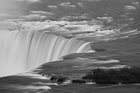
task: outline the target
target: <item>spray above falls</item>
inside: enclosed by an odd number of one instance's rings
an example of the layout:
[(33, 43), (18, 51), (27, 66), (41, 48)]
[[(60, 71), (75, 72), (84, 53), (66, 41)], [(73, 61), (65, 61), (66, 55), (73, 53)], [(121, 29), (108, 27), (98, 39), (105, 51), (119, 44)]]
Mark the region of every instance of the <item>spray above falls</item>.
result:
[(86, 52), (90, 50), (90, 44), (91, 43), (87, 42), (73, 38), (70, 39), (55, 35), (49, 34), (47, 32), (33, 31), (0, 31), (0, 76), (6, 76), (24, 72), (31, 70), (39, 66), (44, 63), (58, 60), (60, 57), (73, 53), (79, 53)]

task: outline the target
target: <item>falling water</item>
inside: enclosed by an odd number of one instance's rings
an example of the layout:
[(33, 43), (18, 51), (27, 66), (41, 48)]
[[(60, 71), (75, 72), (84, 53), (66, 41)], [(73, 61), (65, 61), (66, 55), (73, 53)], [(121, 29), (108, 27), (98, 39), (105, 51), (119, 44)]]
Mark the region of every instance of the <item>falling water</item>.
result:
[(22, 31), (24, 32), (16, 31), (0, 31), (0, 76), (6, 76), (15, 74), (28, 71), (37, 67), (42, 64), (46, 62), (56, 61), (57, 60), (61, 57), (68, 54), (73, 53), (81, 53), (90, 50), (90, 44), (87, 42), (73, 38), (71, 39), (67, 39), (63, 37), (50, 34), (45, 33), (47, 32), (31, 31)]

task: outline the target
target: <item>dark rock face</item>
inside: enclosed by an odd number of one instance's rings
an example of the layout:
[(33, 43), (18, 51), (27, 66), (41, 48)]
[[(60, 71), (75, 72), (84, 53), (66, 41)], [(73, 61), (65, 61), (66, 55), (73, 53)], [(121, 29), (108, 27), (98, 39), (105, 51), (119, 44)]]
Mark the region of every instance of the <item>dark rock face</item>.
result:
[(78, 79), (74, 80), (71, 80), (69, 78), (65, 77), (63, 77), (51, 76), (50, 80), (53, 81), (60, 82), (58, 83), (63, 83), (67, 80), (69, 80), (72, 82), (70, 83), (75, 83), (80, 84), (87, 83), (85, 82), (87, 81)]
[(78, 80), (72, 80), (72, 83), (75, 83), (82, 84), (87, 82), (84, 80), (80, 80), (76, 79)]
[(61, 83), (66, 81), (68, 78), (65, 78), (61, 77), (57, 79), (57, 82), (61, 82)]
[(86, 80), (78, 79), (76, 79), (72, 80), (67, 77), (58, 76), (56, 75), (52, 75), (42, 74), (42, 76), (49, 76), (51, 81), (54, 81), (60, 83), (73, 83), (80, 84), (87, 83)]
[(51, 76), (50, 80), (53, 81), (55, 81), (59, 78), (56, 76)]
[(103, 49), (97, 48), (98, 49), (93, 49), (97, 52), (105, 51), (107, 49)]

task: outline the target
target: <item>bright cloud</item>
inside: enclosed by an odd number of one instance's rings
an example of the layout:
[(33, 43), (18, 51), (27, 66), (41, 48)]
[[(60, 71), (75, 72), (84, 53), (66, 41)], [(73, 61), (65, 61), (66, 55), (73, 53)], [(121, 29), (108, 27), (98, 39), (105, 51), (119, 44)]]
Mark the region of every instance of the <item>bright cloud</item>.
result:
[(109, 23), (109, 22), (113, 22), (114, 21), (112, 17), (98, 17), (96, 18), (102, 21), (105, 21)]
[(136, 10), (136, 7), (135, 6), (127, 5), (125, 7), (126, 10)]
[(10, 12), (6, 13), (8, 12), (2, 13), (0, 15), (0, 20), (15, 19), (17, 19), (23, 14), (17, 11), (11, 11), (13, 12)]
[(42, 15), (36, 14), (28, 14), (30, 15), (21, 16), (22, 19), (28, 21), (32, 21), (41, 20), (46, 18), (47, 17)]
[(49, 8), (53, 9), (57, 9), (58, 7), (54, 5), (48, 5)]
[(12, 21), (7, 20), (5, 21), (0, 21), (0, 30), (3, 30), (1, 31), (5, 30), (12, 31), (17, 30), (19, 26), (16, 22), (12, 20)]
[(136, 7), (140, 7), (140, 3), (138, 2), (132, 2), (132, 4)]
[(30, 13), (25, 15), (26, 14), (23, 14), (19, 12), (5, 13), (0, 14), (0, 20), (8, 20), (6, 19), (10, 20), (9, 19), (15, 20), (28, 21), (35, 21), (42, 20), (53, 17), (54, 14), (52, 12), (38, 11), (30, 11)]
[(83, 3), (79, 2), (77, 4), (79, 5), (77, 6), (84, 7)]
[(39, 11), (31, 11), (32, 14), (36, 14), (45, 15), (53, 15), (53, 13), (51, 12)]
[(66, 21), (71, 20), (85, 20), (91, 18), (87, 15), (89, 14), (82, 14), (84, 15), (74, 16), (66, 16), (60, 19), (61, 20), (68, 20)]
[(66, 2), (58, 4), (63, 7), (75, 8), (76, 6), (71, 4), (70, 2)]
[(8, 20), (0, 21), (0, 30), (5, 31), (12, 31), (19, 30), (23, 31), (36, 30), (41, 30), (49, 27), (54, 24), (49, 25), (51, 24), (48, 22), (48, 20), (42, 22), (38, 21), (23, 21), (13, 20), (12, 19)]

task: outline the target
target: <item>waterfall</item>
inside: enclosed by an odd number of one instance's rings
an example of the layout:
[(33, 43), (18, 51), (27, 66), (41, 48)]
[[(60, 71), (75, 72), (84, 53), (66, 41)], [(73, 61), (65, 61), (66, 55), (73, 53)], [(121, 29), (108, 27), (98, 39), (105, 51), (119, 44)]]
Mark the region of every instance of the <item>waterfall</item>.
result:
[(0, 31), (0, 76), (6, 76), (24, 72), (31, 70), (39, 66), (44, 63), (58, 60), (61, 57), (68, 54), (74, 53), (78, 53), (87, 52), (89, 49), (90, 51), (90, 44), (91, 43), (87, 42), (73, 38), (70, 39), (59, 36), (53, 35), (46, 32), (34, 31)]

